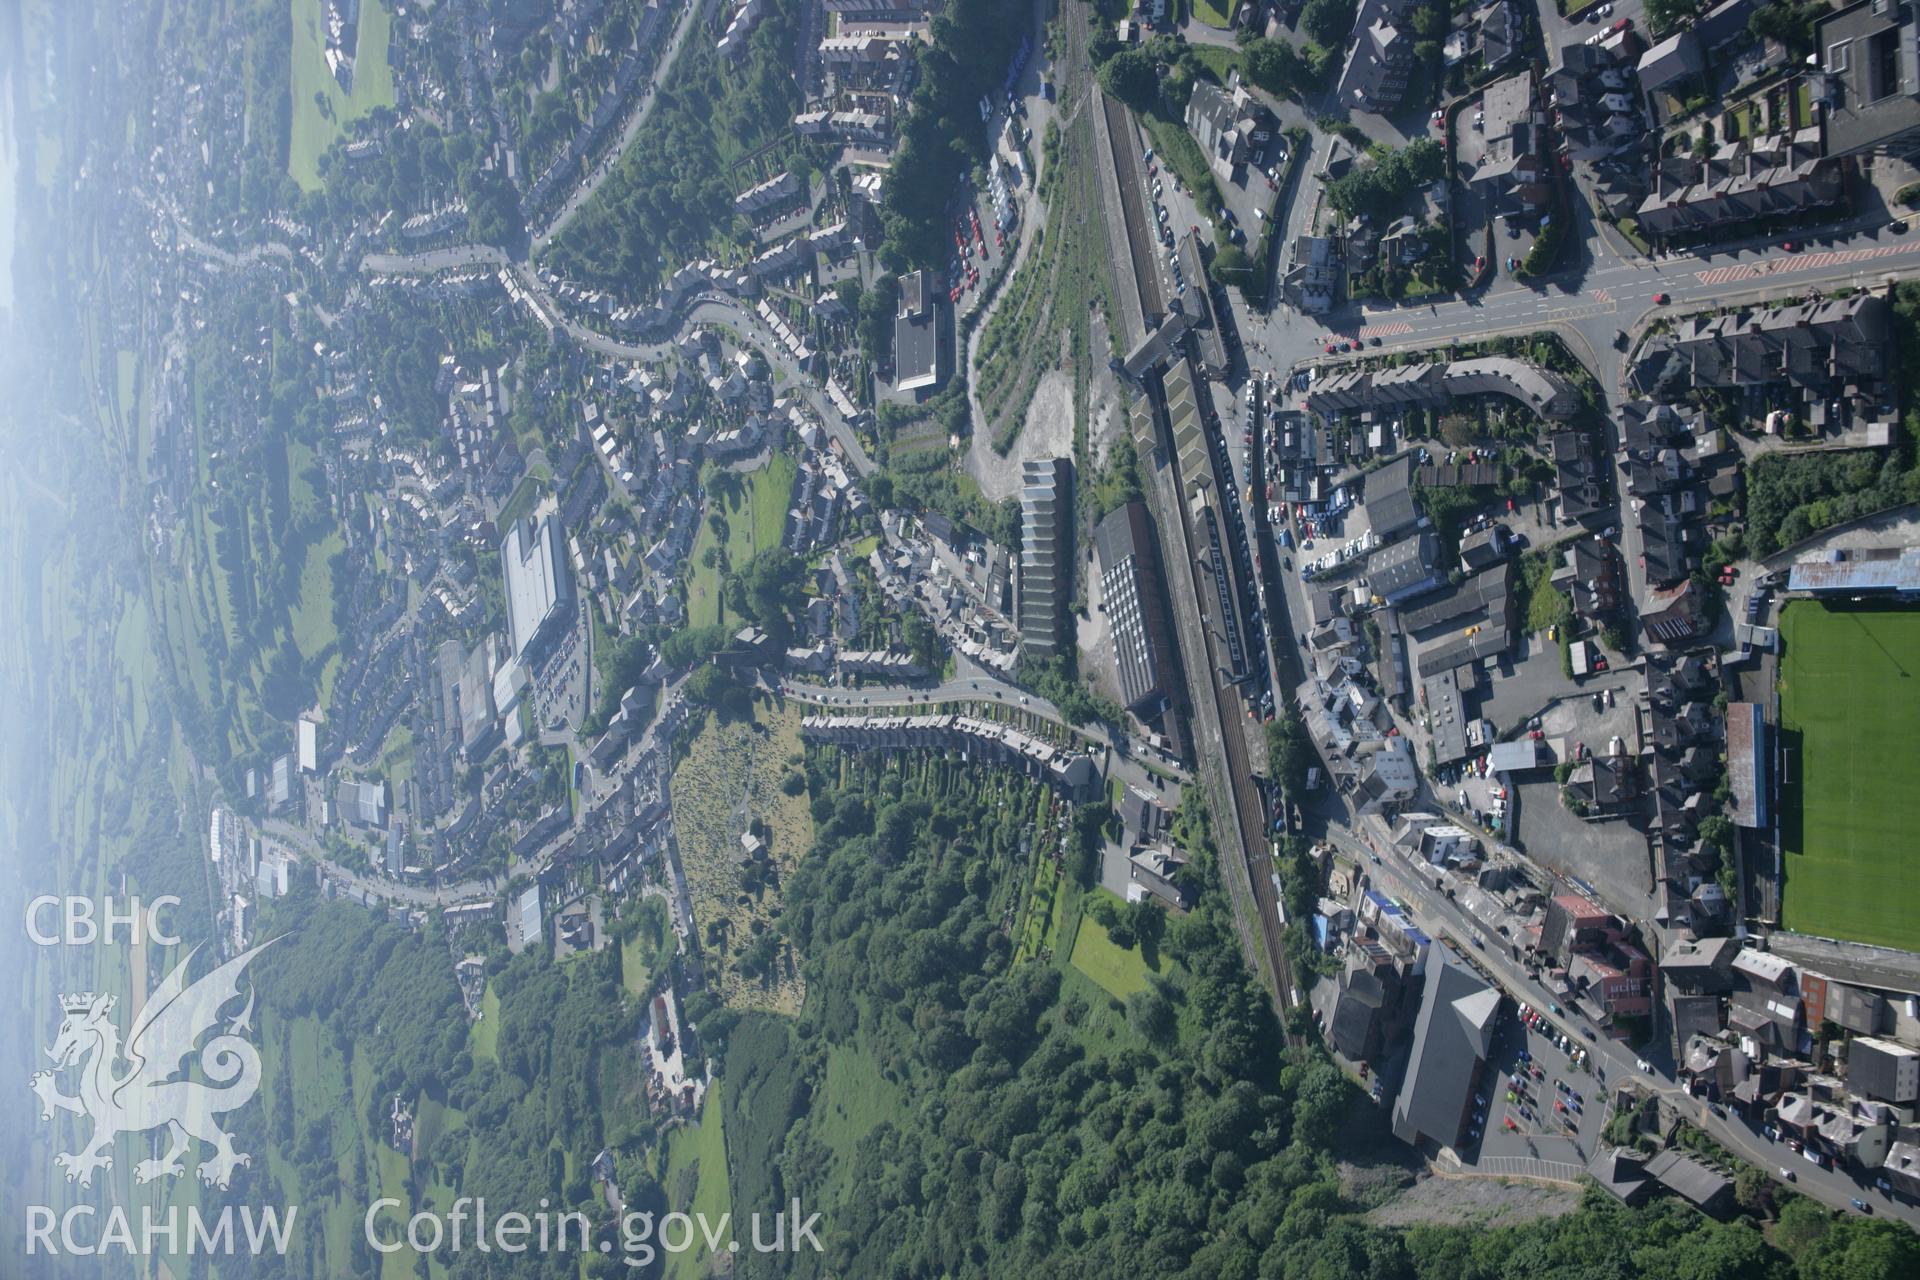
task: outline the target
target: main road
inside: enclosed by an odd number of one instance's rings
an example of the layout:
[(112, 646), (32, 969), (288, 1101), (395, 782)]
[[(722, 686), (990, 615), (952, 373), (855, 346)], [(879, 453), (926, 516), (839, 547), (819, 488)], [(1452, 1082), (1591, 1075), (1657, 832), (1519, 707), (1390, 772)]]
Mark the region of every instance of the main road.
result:
[(1882, 285), (1891, 275), (1920, 273), (1920, 234), (1903, 234), (1886, 224), (1810, 235), (1790, 253), (1777, 238), (1725, 245), (1709, 253), (1677, 253), (1656, 258), (1618, 255), (1597, 234), (1583, 242), (1583, 261), (1540, 281), (1522, 282), (1502, 273), (1487, 290), (1431, 304), (1348, 304), (1323, 317), (1308, 316), (1283, 307), (1266, 316), (1247, 314), (1241, 324), (1250, 344), (1262, 343), (1271, 366), (1281, 373), (1301, 363), (1342, 359), (1323, 351), (1330, 339), (1364, 342), (1363, 352), (1413, 351), (1483, 338), (1558, 329), (1572, 338), (1575, 354), (1588, 361), (1610, 395), (1619, 391), (1623, 353), (1616, 344), (1621, 333), (1631, 335), (1655, 318), (1807, 292)]
[[(564, 312), (529, 263), (512, 260), (506, 252), (492, 245), (463, 244), (409, 254), (371, 253), (361, 258), (361, 272), (368, 275), (425, 275), (481, 267), (511, 272), (533, 308), (584, 347), (612, 359), (639, 362), (660, 361), (673, 351), (674, 342), (629, 342), (598, 332)], [(677, 332), (682, 335), (699, 323), (728, 326), (782, 375), (781, 384), (797, 388), (858, 474), (865, 477), (876, 468), (857, 435), (809, 374), (753, 311), (726, 294), (708, 293), (696, 295)]]

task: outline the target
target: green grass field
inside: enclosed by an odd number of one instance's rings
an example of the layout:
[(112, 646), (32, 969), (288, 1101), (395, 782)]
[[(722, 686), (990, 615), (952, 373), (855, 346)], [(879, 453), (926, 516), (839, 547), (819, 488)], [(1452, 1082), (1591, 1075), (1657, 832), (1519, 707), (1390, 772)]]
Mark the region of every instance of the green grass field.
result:
[(333, 620), (333, 583), (331, 557), (344, 547), (344, 541), (336, 529), (308, 547), (300, 579), (300, 594), (290, 614), (292, 636), (303, 658), (310, 659), (335, 642), (337, 635)]
[(652, 988), (656, 969), (671, 952), (670, 937), (664, 898), (646, 898), (634, 909), (640, 913), (640, 924), (634, 935), (622, 943), (622, 985), (636, 997), (644, 995)]
[(498, 1060), (497, 1046), (501, 1017), (499, 1000), (489, 981), (483, 992), (481, 1018), (472, 1025), (469, 1031), (469, 1050), (475, 1059)]
[(1081, 920), (1071, 955), (1071, 964), (1113, 996), (1122, 1000), (1147, 986), (1149, 975), (1157, 971), (1149, 968), (1139, 948), (1123, 949), (1114, 943), (1103, 926), (1089, 915)]
[(321, 184), (317, 163), (344, 124), (380, 106), (394, 106), (394, 88), (388, 58), (391, 16), (379, 1), (361, 4), (351, 96), (344, 94), (326, 66), (320, 0), (290, 0), (292, 16), (292, 63), (291, 74), (292, 122), (287, 171), (304, 190), (317, 190)]
[(863, 1038), (852, 1043), (836, 1045), (828, 1050), (825, 1080), (814, 1113), (814, 1131), (833, 1157), (833, 1183), (842, 1188), (850, 1186), (859, 1141), (905, 1106), (905, 1092), (900, 1085), (884, 1077)]
[(1205, 25), (1219, 29), (1229, 29), (1234, 12), (1238, 9), (1238, 0), (1192, 0), (1191, 11), (1195, 19)]
[[(727, 520), (726, 557), (732, 572), (741, 571), (757, 552), (779, 545), (785, 526), (785, 518), (798, 464), (791, 457), (776, 454), (767, 465), (745, 476), (744, 493), (715, 502), (708, 510), (720, 509)], [(690, 556), (687, 602), (688, 624), (694, 627), (724, 622), (720, 569), (703, 564), (706, 549), (719, 543), (711, 527), (703, 520)]]
[[(672, 1209), (704, 1215), (708, 1225), (717, 1227), (723, 1214), (730, 1213), (731, 1195), (727, 1169), (721, 1086), (717, 1081), (703, 1099), (699, 1125), (675, 1130), (669, 1137), (665, 1184), (671, 1200), (687, 1171), (693, 1170), (696, 1187), (689, 1203), (672, 1202)], [(697, 1229), (693, 1238), (699, 1243), (695, 1249), (667, 1255), (665, 1275), (676, 1280), (698, 1280), (707, 1275), (710, 1260)]]
[(1784, 925), (1795, 931), (1910, 950), (1920, 949), (1920, 860), (1912, 856), (1914, 831), (1920, 828), (1920, 757), (1903, 745), (1920, 713), (1920, 611), (1886, 612), (1829, 609), (1814, 601), (1789, 603), (1780, 622), (1785, 651), (1780, 673), (1782, 731), (1796, 778), (1781, 790), (1786, 876), (1782, 907)]

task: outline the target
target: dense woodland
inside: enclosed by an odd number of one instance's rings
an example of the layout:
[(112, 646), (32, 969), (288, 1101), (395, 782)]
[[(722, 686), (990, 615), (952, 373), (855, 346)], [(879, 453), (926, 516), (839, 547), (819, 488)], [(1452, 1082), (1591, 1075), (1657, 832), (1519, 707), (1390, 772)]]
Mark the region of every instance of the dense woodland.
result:
[[(1748, 1221), (1718, 1224), (1671, 1200), (1629, 1210), (1594, 1190), (1575, 1214), (1513, 1229), (1378, 1229), (1354, 1214), (1335, 1169), (1341, 1146), (1369, 1108), (1319, 1051), (1287, 1050), (1266, 1000), (1247, 976), (1197, 816), (1181, 817), (1200, 854), (1190, 871), (1201, 901), (1159, 941), (1167, 974), (1121, 1006), (1056, 964), (1019, 960), (995, 921), (1020, 867), (1003, 839), (1020, 806), (997, 807), (991, 793), (925, 786), (923, 773), (857, 771), (852, 787), (835, 783), (842, 762), (831, 756), (810, 762), (818, 844), (789, 884), (785, 930), (807, 957), (808, 1006), (797, 1023), (757, 1015), (732, 1028), (725, 1063), (735, 1106), (728, 1119), (736, 1215), (798, 1197), (827, 1223), (825, 1256), (792, 1258), (791, 1274), (845, 1276), (1161, 1275), (1230, 1277), (1869, 1277), (1911, 1274), (1920, 1257), (1914, 1236), (1894, 1224), (1835, 1217), (1793, 1196), (1770, 1238)], [(843, 1167), (828, 1151), (827, 1058), (848, 1050), (869, 1056), (902, 1097)], [(1077, 873), (1089, 877), (1096, 810), (1075, 830)]]
[[(269, 1036), (309, 1017), (348, 1064), (372, 1075), (361, 1130), (385, 1136), (388, 1101), (397, 1093), (417, 1108), (428, 1098), (464, 1115), (464, 1124), (447, 1126), (414, 1160), (408, 1187), (414, 1205), (435, 1185), (496, 1204), (580, 1209), (598, 1223), (607, 1216), (586, 1174), (593, 1155), (604, 1146), (640, 1156), (655, 1137), (633, 1063), (638, 1012), (622, 988), (618, 948), (557, 964), (541, 949), (510, 959), (497, 935), (488, 946), (499, 1019), (495, 1058), (477, 1057), (469, 1048), (468, 1023), (439, 930), (410, 933), (353, 904), (322, 904), (309, 888), (278, 904), (265, 932), (288, 929), (254, 964), (252, 974)], [(272, 1256), (258, 1260), (259, 1274), (350, 1275), (376, 1272), (378, 1260), (364, 1243), (358, 1218), (378, 1195), (366, 1175), (373, 1154), (359, 1144), (350, 1105), (327, 1092), (346, 1083), (317, 1076), (317, 1063), (280, 1056), (261, 1091), (263, 1106), (234, 1113), (236, 1140), (242, 1150), (263, 1151), (269, 1137), (295, 1182), (275, 1173), (278, 1162), (258, 1159), (237, 1174), (227, 1198), (236, 1205), (282, 1202), (297, 1186), (305, 1228), (297, 1238), (305, 1265), (290, 1268)], [(453, 1277), (573, 1275), (556, 1257), (483, 1255), (470, 1250), (441, 1256)], [(319, 1224), (333, 1195), (354, 1214), (351, 1258), (322, 1257)], [(621, 1163), (624, 1191), (637, 1209), (658, 1204), (659, 1187), (644, 1160)], [(334, 1114), (331, 1126), (295, 1123), (316, 1097)]]
[(986, 161), (992, 141), (977, 108), (982, 96), (999, 101), (1007, 71), (1023, 37), (1030, 32), (1030, 7), (1019, 0), (952, 0), (930, 25), (931, 44), (918, 55), (919, 78), (886, 181), (884, 219), (887, 241), (882, 253), (891, 270), (940, 265), (948, 255), (946, 219), (954, 206), (958, 178)]
[[(939, 759), (873, 762), (815, 750), (806, 765), (817, 844), (789, 881), (781, 929), (806, 957), (807, 1005), (799, 1019), (733, 1013), (696, 994), (687, 1010), (723, 1071), (727, 1161), (734, 1220), (802, 1203), (822, 1215), (823, 1254), (738, 1255), (739, 1275), (1342, 1277), (1448, 1280), (1632, 1277), (1888, 1280), (1920, 1269), (1920, 1241), (1897, 1223), (1835, 1215), (1757, 1176), (1736, 1183), (1744, 1217), (1720, 1224), (1671, 1199), (1630, 1210), (1593, 1190), (1574, 1214), (1510, 1228), (1371, 1226), (1338, 1167), (1380, 1132), (1379, 1116), (1317, 1048), (1290, 1048), (1241, 958), (1202, 811), (1188, 805), (1175, 818), (1198, 906), (1186, 917), (1145, 922), (1091, 892), (1106, 806), (1065, 809), (1015, 776)], [(488, 953), (499, 1022), (491, 1055), (474, 1048), (438, 926), (412, 934), (352, 904), (320, 904), (309, 888), (273, 906), (266, 932), (287, 931), (255, 965), (263, 1038), (310, 1024), (338, 1063), (331, 1083), (282, 1049), (258, 1107), (234, 1115), (240, 1148), (278, 1153), (239, 1172), (229, 1197), (250, 1204), (297, 1189), (310, 1214), (371, 1202), (369, 1135), (382, 1135), (388, 1098), (443, 1105), (459, 1115), (416, 1153), (407, 1184), (415, 1205), (436, 1186), (501, 1204), (549, 1203), (609, 1220), (584, 1172), (595, 1150), (611, 1148), (631, 1207), (663, 1212), (659, 1136), (638, 1091), (633, 1050), (638, 1011), (621, 986), (618, 949), (556, 963), (541, 949), (510, 959), (495, 936), (461, 940)], [(1153, 954), (1160, 973), (1122, 1003), (1054, 955), (1020, 956), (1005, 927), (1031, 878), (1036, 814), (1061, 829), (1065, 947), (1084, 903), (1118, 944)], [(443, 1257), (453, 1277), (575, 1274), (553, 1257), (467, 1253)], [(347, 1274), (373, 1263), (355, 1231), (348, 1260), (322, 1255), (318, 1229), (303, 1234), (294, 1274)], [(326, 1096), (360, 1078), (363, 1115)], [(872, 1120), (850, 1139), (843, 1116), (851, 1107)], [(300, 1122), (330, 1105), (331, 1125)]]
[(709, 40), (690, 39), (675, 61), (671, 78), (660, 90), (650, 117), (595, 195), (575, 214), (548, 252), (548, 263), (572, 279), (631, 292), (636, 285), (657, 281), (675, 266), (726, 249), (736, 261), (747, 256), (753, 238), (732, 212), (733, 196), (783, 168), (804, 179), (808, 177), (807, 150), (791, 129), (791, 118), (801, 107), (799, 91), (790, 71), (796, 5), (774, 0), (739, 63), (724, 64)]

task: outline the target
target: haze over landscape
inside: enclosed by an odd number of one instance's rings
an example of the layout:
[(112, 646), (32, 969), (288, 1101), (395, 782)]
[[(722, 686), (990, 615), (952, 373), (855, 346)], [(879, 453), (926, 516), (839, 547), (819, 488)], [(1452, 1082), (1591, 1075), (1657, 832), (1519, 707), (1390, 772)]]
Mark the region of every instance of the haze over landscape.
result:
[(1920, 4), (1901, 0), (143, 0), (13, 0), (0, 17), (0, 912), (1, 971), (14, 976), (0, 1205), (4, 1277), (1007, 1277), (1881, 1280), (1920, 1272), (1920, 795), (1920, 172)]

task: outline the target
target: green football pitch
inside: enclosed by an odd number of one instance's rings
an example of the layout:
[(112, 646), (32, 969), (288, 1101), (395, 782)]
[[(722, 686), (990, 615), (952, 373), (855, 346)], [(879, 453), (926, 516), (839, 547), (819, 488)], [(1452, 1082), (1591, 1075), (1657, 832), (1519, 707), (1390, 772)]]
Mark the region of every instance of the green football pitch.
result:
[(1792, 777), (1781, 793), (1786, 876), (1782, 905), (1784, 927), (1800, 932), (1911, 950), (1920, 949), (1920, 743), (1920, 611), (1833, 610), (1813, 600), (1788, 603), (1780, 625), (1785, 650), (1780, 669), (1781, 717)]

